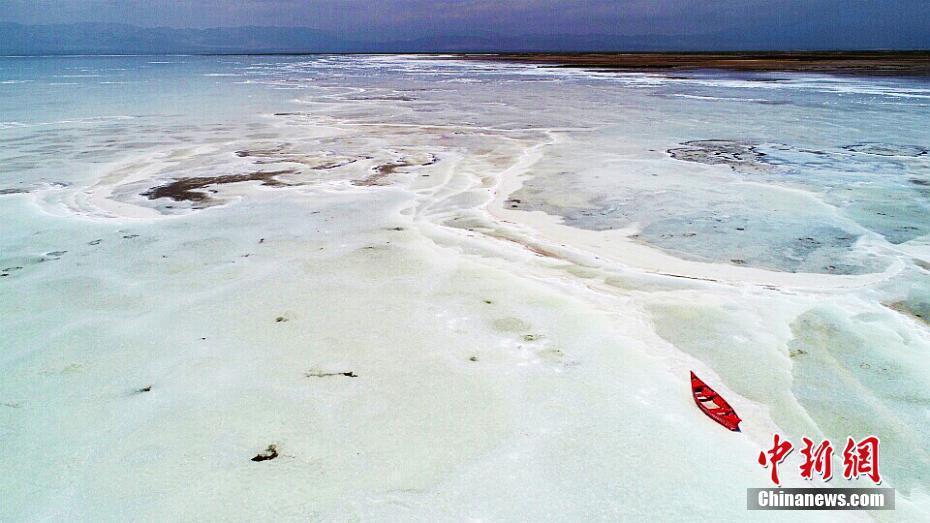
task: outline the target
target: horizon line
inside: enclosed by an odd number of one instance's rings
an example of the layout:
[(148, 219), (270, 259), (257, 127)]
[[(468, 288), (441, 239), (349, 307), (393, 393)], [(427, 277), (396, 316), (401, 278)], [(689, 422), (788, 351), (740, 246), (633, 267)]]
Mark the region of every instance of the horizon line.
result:
[(76, 57), (100, 57), (195, 56), (286, 56), (379, 55), (383, 56), (396, 55), (425, 55), (432, 56), (449, 55), (453, 56), (470, 55), (553, 55), (631, 54), (674, 55), (696, 55), (719, 54), (725, 55), (748, 54), (792, 54), (815, 53), (831, 54), (848, 53), (913, 54), (930, 53), (930, 47), (906, 49), (876, 48), (812, 48), (780, 49), (702, 50), (622, 50), (612, 49), (579, 51), (554, 49), (546, 50), (495, 50), (377, 51), (343, 51), (339, 52), (309, 51), (203, 52), (127, 53), (112, 52), (102, 53), (52, 53), (30, 54), (0, 54), (0, 58)]

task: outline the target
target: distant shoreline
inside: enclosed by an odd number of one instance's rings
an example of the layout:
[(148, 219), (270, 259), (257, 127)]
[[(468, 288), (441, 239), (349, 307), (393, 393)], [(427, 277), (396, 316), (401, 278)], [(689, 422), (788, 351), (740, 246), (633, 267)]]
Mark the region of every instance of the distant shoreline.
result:
[(930, 51), (851, 51), (799, 52), (689, 52), (672, 53), (660, 52), (637, 53), (516, 53), (480, 54), (457, 54), (461, 59), (487, 61), (499, 61), (534, 64), (555, 67), (600, 69), (620, 71), (683, 71), (701, 69), (714, 69), (749, 72), (803, 72), (839, 74), (890, 76), (930, 76)]
[(22, 54), (0, 55), (0, 58), (53, 58), (243, 56), (355, 56), (359, 55), (451, 57), (464, 60), (522, 63), (557, 68), (582, 68), (615, 71), (683, 71), (709, 69), (750, 72), (801, 72), (871, 76), (930, 77), (930, 50), (899, 50), (895, 51), (755, 51), (675, 52), (489, 52), (482, 51), (382, 52), (307, 52), (294, 51), (268, 52), (194, 53), (120, 53)]

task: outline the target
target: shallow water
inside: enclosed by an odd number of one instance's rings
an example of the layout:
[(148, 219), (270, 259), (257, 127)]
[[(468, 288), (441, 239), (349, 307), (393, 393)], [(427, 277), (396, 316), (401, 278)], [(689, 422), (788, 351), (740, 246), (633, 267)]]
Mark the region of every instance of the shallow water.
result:
[[(928, 514), (930, 395), (928, 311), (930, 307), (930, 153), (930, 84), (908, 79), (865, 79), (793, 74), (613, 74), (418, 57), (417, 56), (0, 58), (0, 408), (0, 520), (217, 518), (416, 519), (613, 519), (637, 516), (743, 518), (745, 488), (767, 485), (768, 474), (754, 459), (776, 430), (793, 438), (880, 435), (885, 483), (898, 489), (898, 520)], [(728, 434), (699, 414), (689, 395), (688, 369), (694, 369), (727, 397), (745, 420), (742, 434)], [(704, 488), (715, 477), (728, 477), (710, 500)], [(271, 445), (278, 451), (275, 460), (251, 461)]]

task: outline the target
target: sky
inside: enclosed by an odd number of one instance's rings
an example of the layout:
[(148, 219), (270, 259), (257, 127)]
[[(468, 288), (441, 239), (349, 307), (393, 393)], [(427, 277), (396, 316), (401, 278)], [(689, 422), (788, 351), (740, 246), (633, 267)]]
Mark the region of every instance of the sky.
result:
[(856, 31), (864, 34), (896, 31), (925, 33), (930, 23), (930, 0), (482, 0), (53, 0), (0, 0), (0, 21), (28, 24), (51, 24), (81, 22), (116, 22), (149, 27), (163, 26), (185, 28), (230, 27), (250, 25), (308, 27), (335, 33), (347, 38), (378, 40), (444, 35), (469, 35), (487, 33), (510, 35), (593, 34), (624, 35), (679, 35), (702, 34), (739, 29), (763, 33), (806, 25), (825, 32)]

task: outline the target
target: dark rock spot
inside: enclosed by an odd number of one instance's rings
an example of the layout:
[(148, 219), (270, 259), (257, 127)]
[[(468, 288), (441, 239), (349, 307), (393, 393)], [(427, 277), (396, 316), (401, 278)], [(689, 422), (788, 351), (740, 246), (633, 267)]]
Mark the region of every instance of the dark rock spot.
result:
[(352, 371), (344, 372), (325, 372), (314, 370), (309, 371), (305, 372), (305, 377), (312, 378), (321, 378), (338, 376), (342, 376), (352, 378), (356, 378), (359, 376)]
[(276, 445), (272, 444), (267, 447), (265, 451), (259, 453), (250, 460), (256, 462), (260, 462), (274, 459), (278, 457), (278, 453)]
[(89, 244), (87, 245), (94, 246), (99, 245), (104, 240), (100, 239), (95, 240), (87, 243)]
[(289, 321), (288, 318), (287, 318), (283, 316), (277, 316), (275, 320), (276, 323), (280, 323)]

